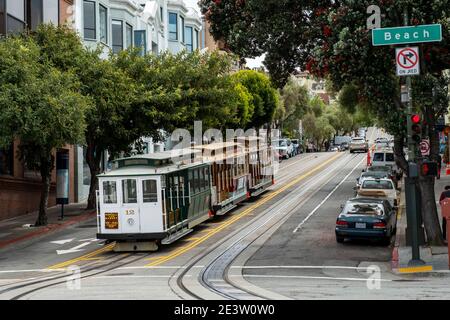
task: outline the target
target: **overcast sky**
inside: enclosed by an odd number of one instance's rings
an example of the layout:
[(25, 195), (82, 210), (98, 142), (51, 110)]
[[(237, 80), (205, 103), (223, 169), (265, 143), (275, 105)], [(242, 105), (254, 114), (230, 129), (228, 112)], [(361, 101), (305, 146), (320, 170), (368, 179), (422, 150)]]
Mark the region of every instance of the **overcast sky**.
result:
[[(262, 66), (262, 62), (264, 59), (264, 57), (263, 56), (255, 59), (247, 59), (247, 66), (250, 68), (258, 67)], [(187, 7), (191, 7), (197, 9), (197, 10), (200, 15), (200, 10), (198, 4), (198, 0), (184, 0), (184, 1), (187, 6)]]

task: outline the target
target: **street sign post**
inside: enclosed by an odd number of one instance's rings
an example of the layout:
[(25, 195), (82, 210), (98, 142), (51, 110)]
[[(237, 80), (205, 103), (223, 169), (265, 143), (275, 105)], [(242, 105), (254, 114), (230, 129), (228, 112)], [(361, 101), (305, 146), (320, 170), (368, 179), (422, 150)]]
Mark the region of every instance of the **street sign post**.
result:
[(442, 41), (442, 26), (439, 24), (435, 24), (431, 25), (426, 25), (410, 26), (387, 28), (372, 29), (372, 43), (374, 46), (393, 45), (416, 43), (434, 42), (438, 42)]
[(397, 76), (407, 76), (418, 75), (420, 74), (419, 51), (419, 47), (410, 47), (406, 48), (396, 48), (396, 62)]

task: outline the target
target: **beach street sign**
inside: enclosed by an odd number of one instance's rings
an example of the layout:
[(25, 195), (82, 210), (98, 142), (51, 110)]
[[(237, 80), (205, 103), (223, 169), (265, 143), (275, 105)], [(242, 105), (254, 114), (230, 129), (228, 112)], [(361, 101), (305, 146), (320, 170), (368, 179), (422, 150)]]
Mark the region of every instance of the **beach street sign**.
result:
[(418, 75), (420, 74), (419, 53), (419, 47), (409, 47), (407, 48), (396, 48), (396, 56), (397, 76), (407, 76)]
[(435, 24), (431, 25), (427, 25), (409, 26), (402, 27), (386, 28), (372, 29), (372, 42), (373, 46), (393, 45), (414, 43), (437, 42), (442, 41), (442, 28), (441, 24)]

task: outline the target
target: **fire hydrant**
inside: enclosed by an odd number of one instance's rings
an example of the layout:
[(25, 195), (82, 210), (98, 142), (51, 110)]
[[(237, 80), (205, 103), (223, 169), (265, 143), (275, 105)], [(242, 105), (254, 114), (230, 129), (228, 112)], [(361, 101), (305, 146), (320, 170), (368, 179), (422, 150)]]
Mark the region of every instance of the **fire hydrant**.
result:
[(446, 198), (441, 201), (440, 202), (441, 208), (441, 212), (443, 219), (445, 219), (446, 230), (448, 247), (449, 261), (449, 270), (450, 268), (450, 241), (448, 241), (450, 236), (450, 199), (448, 198)]

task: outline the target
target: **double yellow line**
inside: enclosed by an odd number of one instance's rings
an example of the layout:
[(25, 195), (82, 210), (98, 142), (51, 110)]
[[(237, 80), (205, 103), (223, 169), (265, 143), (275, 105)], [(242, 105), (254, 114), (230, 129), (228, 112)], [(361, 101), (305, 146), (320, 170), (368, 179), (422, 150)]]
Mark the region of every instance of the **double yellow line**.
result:
[(148, 264), (145, 266), (150, 267), (157, 266), (169, 261), (191, 250), (199, 245), (208, 239), (226, 228), (235, 222), (246, 216), (259, 207), (269, 201), (276, 196), (316, 172), (335, 160), (344, 153), (339, 153), (307, 173), (295, 179), (289, 183), (277, 190), (271, 193), (254, 204), (249, 207), (241, 213), (232, 217), (231, 219), (223, 223), (218, 227), (212, 230), (202, 237), (186, 246), (179, 249), (170, 254)]
[(111, 251), (115, 244), (111, 243), (99, 249), (89, 253), (80, 257), (76, 258), (57, 264), (51, 266), (46, 269), (61, 269), (74, 264), (81, 261), (85, 261), (94, 260), (93, 258), (97, 255), (107, 251)]

